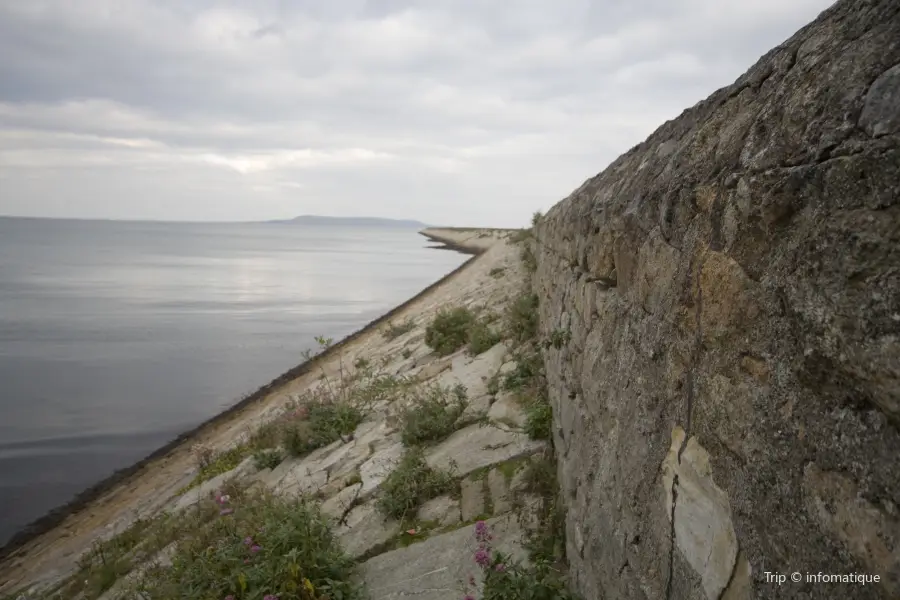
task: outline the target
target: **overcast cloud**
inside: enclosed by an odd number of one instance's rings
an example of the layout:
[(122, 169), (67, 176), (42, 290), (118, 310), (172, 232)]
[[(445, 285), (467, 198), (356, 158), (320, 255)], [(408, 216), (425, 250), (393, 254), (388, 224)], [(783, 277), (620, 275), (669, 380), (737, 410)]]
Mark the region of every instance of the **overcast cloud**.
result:
[(258, 220), (313, 214), (414, 218), (439, 225), (522, 226), (534, 210), (548, 208), (664, 122), (739, 76), (762, 55), (832, 4), (828, 0), (235, 0), (0, 0), (0, 215), (187, 220)]

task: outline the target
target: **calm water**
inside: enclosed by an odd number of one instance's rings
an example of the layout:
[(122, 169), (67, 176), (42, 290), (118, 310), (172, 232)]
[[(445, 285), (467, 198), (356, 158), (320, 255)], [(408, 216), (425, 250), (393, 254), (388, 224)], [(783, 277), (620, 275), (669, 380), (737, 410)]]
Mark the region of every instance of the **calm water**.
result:
[(451, 252), (430, 250), (414, 229), (400, 229), (262, 224), (179, 224), (0, 219), (0, 545), (18, 529), (116, 469), (126, 466), (298, 363), (316, 334), (339, 338), (354, 331), (460, 265), (466, 257)]

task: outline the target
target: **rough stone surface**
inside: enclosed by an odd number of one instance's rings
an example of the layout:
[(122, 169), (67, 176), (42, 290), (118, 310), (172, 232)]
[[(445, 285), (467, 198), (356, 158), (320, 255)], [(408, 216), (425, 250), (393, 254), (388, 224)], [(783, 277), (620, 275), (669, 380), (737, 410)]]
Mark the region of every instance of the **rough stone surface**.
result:
[(424, 503), (417, 513), (417, 518), (422, 521), (436, 521), (441, 527), (451, 526), (460, 522), (461, 518), (460, 503), (456, 500), (448, 496), (440, 496)]
[[(737, 587), (725, 596), (769, 598), (897, 598), (900, 590), (900, 542), (896, 502), (900, 495), (900, 148), (897, 83), (900, 60), (900, 4), (894, 0), (840, 1), (785, 43), (772, 50), (735, 82), (670, 121), (550, 210), (534, 230), (541, 333), (569, 328), (572, 340), (562, 348), (545, 350), (562, 495), (567, 504), (567, 541), (574, 585), (585, 598), (714, 598), (727, 574)], [(776, 589), (763, 576), (764, 571), (880, 574), (883, 584), (862, 586), (800, 584)], [(674, 427), (686, 430), (680, 463), (666, 460)], [(723, 546), (728, 552), (705, 559), (696, 553)], [(708, 455), (708, 472), (697, 463), (701, 447)], [(665, 494), (664, 472), (672, 476)]]
[(488, 416), (492, 421), (512, 427), (521, 428), (525, 424), (527, 417), (512, 393), (506, 392), (502, 392), (491, 406), (488, 412)]
[(537, 452), (545, 446), (543, 442), (532, 440), (522, 433), (506, 431), (493, 426), (473, 425), (457, 431), (444, 441), (427, 451), (426, 458), (429, 465), (435, 468), (450, 469), (453, 460), (457, 474), (461, 476), (486, 466)]
[[(447, 600), (461, 598), (466, 595), (466, 582), (470, 574), (480, 579), (473, 557), (476, 545), (472, 527), (464, 527), (454, 531), (430, 538), (422, 542), (376, 556), (360, 566), (370, 600), (389, 600), (414, 597), (418, 600)], [(499, 551), (512, 554), (515, 559), (524, 559), (524, 553), (521, 547), (523, 531), (514, 517), (502, 517), (486, 521), (494, 536), (493, 545)]]
[(492, 469), (487, 476), (487, 482), (492, 508), (494, 514), (500, 514), (508, 511), (512, 509), (513, 505), (508, 482), (505, 474), (497, 469)]
[(356, 507), (348, 513), (344, 524), (336, 530), (336, 536), (349, 556), (356, 558), (361, 556), (378, 546), (388, 541), (400, 533), (400, 523), (396, 521), (385, 519), (374, 504), (370, 502)]
[(485, 513), (485, 505), (484, 482), (480, 479), (474, 479), (466, 478), (461, 483), (461, 513), (463, 521), (469, 521)]

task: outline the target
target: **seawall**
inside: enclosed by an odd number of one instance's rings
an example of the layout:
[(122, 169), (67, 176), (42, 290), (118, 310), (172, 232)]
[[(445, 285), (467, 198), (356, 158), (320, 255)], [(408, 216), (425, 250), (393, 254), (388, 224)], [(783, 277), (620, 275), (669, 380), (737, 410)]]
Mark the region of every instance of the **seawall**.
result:
[[(567, 504), (567, 547), (575, 588), (586, 598), (900, 598), (900, 432), (900, 2), (842, 0), (764, 57), (740, 78), (666, 124), (551, 209), (536, 228), (534, 289), (540, 297), (541, 332), (569, 331), (571, 343), (545, 353), (562, 494)], [(766, 573), (878, 574), (879, 585), (768, 582)]]

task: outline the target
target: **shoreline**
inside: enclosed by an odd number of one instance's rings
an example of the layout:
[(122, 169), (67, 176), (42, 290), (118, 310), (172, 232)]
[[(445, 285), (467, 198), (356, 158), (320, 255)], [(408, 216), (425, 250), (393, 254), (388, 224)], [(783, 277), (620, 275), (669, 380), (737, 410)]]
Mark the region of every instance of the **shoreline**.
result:
[(15, 557), (23, 548), (64, 523), (66, 519), (81, 512), (109, 493), (134, 480), (153, 464), (164, 460), (175, 451), (207, 431), (233, 420), (281, 386), (312, 371), (316, 366), (338, 354), (350, 344), (380, 328), (406, 309), (470, 266), (490, 247), (466, 241), (457, 241), (440, 235), (440, 231), (456, 232), (511, 231), (515, 230), (468, 228), (427, 228), (417, 233), (439, 245), (425, 248), (450, 250), (472, 256), (459, 266), (408, 299), (334, 344), (323, 352), (288, 370), (220, 412), (181, 434), (128, 467), (121, 468), (75, 495), (71, 500), (55, 508), (24, 526), (0, 548), (0, 564)]

